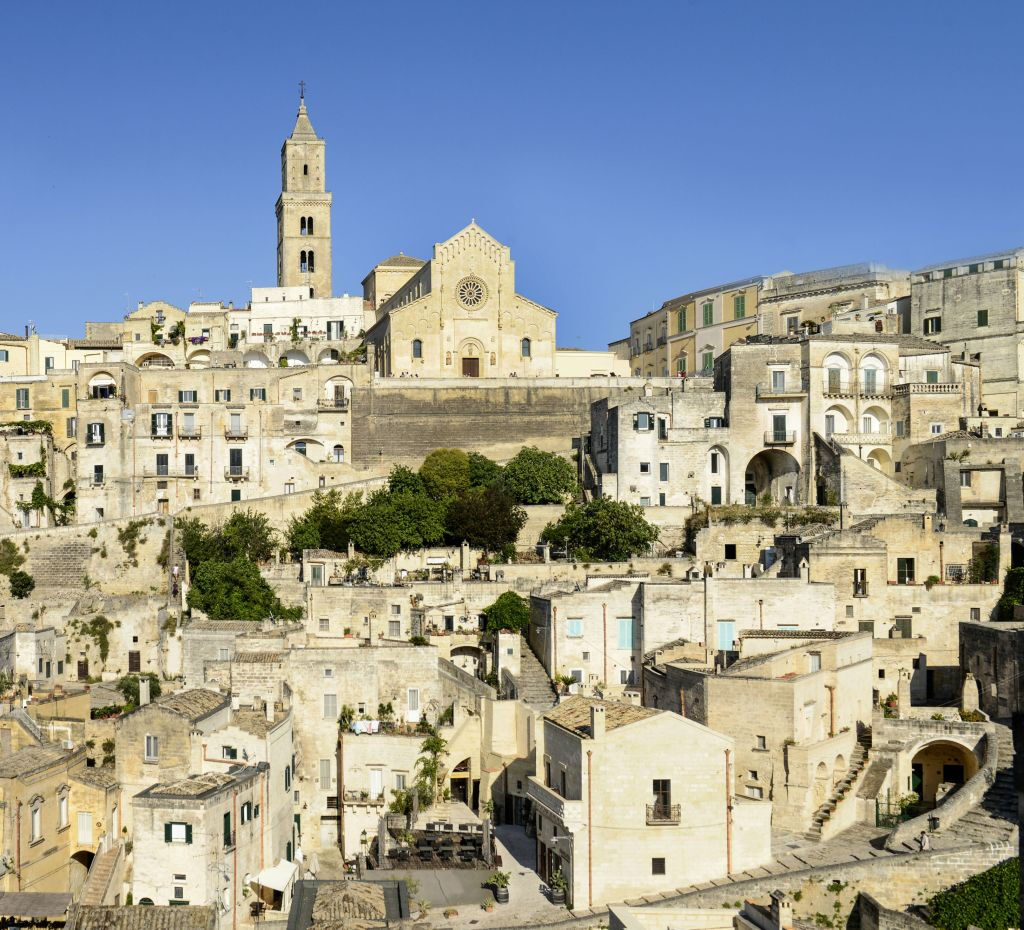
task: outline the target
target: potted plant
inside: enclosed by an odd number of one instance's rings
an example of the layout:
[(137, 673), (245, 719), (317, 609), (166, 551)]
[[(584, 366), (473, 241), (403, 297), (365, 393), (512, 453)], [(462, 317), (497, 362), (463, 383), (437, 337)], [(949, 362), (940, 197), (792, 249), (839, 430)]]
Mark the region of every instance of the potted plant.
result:
[(481, 903), (481, 907), (484, 911), (489, 913), (493, 911), (494, 907), (494, 900), (488, 897), (484, 899)]
[(497, 903), (508, 903), (509, 899), (509, 889), (510, 873), (506, 871), (497, 870), (491, 874), (488, 880), (494, 891), (494, 898)]
[(568, 884), (561, 870), (557, 869), (552, 875), (549, 883), (552, 903), (558, 905), (564, 905), (566, 900), (566, 895)]

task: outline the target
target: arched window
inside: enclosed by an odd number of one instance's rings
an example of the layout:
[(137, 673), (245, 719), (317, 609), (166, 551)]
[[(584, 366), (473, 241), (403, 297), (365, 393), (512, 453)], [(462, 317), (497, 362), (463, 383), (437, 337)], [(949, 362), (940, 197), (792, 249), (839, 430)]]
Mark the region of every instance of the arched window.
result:
[(306, 442), (300, 440), (295, 443), (293, 447), (297, 453), (301, 455), (306, 456), (307, 452), (307, 447)]
[(412, 341), (412, 357), (415, 359), (422, 359), (422, 342), (419, 338)]
[(307, 259), (307, 251), (300, 251), (300, 272), (305, 272), (308, 270)]
[(311, 236), (314, 234), (313, 219), (312, 217), (306, 217), (306, 235)]
[(300, 217), (300, 236), (304, 236), (307, 235), (307, 222), (306, 217)]
[(311, 249), (307, 254), (308, 258), (308, 271), (311, 272), (315, 271), (314, 264), (314, 253)]
[(521, 342), (521, 355), (523, 358), (527, 358), (531, 357), (531, 340), (524, 337)]
[(332, 458), (335, 463), (344, 463), (345, 459), (345, 451), (343, 445), (338, 444), (333, 447), (332, 452)]

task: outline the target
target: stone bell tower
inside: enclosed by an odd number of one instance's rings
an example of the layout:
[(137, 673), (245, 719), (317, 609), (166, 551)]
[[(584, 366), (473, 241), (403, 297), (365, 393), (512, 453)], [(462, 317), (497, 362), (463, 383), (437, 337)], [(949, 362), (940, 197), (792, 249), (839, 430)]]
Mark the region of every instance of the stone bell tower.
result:
[(307, 286), (311, 296), (322, 298), (332, 296), (331, 214), (332, 196), (326, 189), (325, 161), (326, 143), (316, 135), (307, 113), (304, 98), (304, 84), (300, 82), (300, 101), (295, 127), (282, 146), (282, 190), (276, 204), (277, 232), (277, 286)]

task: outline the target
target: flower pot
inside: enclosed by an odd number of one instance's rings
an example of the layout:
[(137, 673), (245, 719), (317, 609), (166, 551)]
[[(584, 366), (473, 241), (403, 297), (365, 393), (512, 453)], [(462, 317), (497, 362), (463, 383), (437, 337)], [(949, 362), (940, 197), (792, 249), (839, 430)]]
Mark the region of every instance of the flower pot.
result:
[(551, 888), (551, 900), (554, 905), (565, 905), (565, 895), (566, 893), (564, 888)]
[(498, 887), (496, 886), (494, 890), (494, 895), (496, 902), (504, 904), (509, 902), (509, 889), (507, 886), (503, 887)]

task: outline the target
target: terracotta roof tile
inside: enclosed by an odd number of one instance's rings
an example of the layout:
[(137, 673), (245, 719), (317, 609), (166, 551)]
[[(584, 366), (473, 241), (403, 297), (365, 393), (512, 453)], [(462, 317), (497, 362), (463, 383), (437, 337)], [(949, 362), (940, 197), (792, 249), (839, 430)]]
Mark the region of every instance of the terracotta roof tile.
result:
[(544, 715), (545, 719), (549, 720), (581, 736), (590, 736), (590, 710), (592, 706), (603, 706), (605, 710), (605, 726), (607, 731), (658, 715), (660, 711), (632, 704), (594, 699), (576, 695), (569, 698)]

